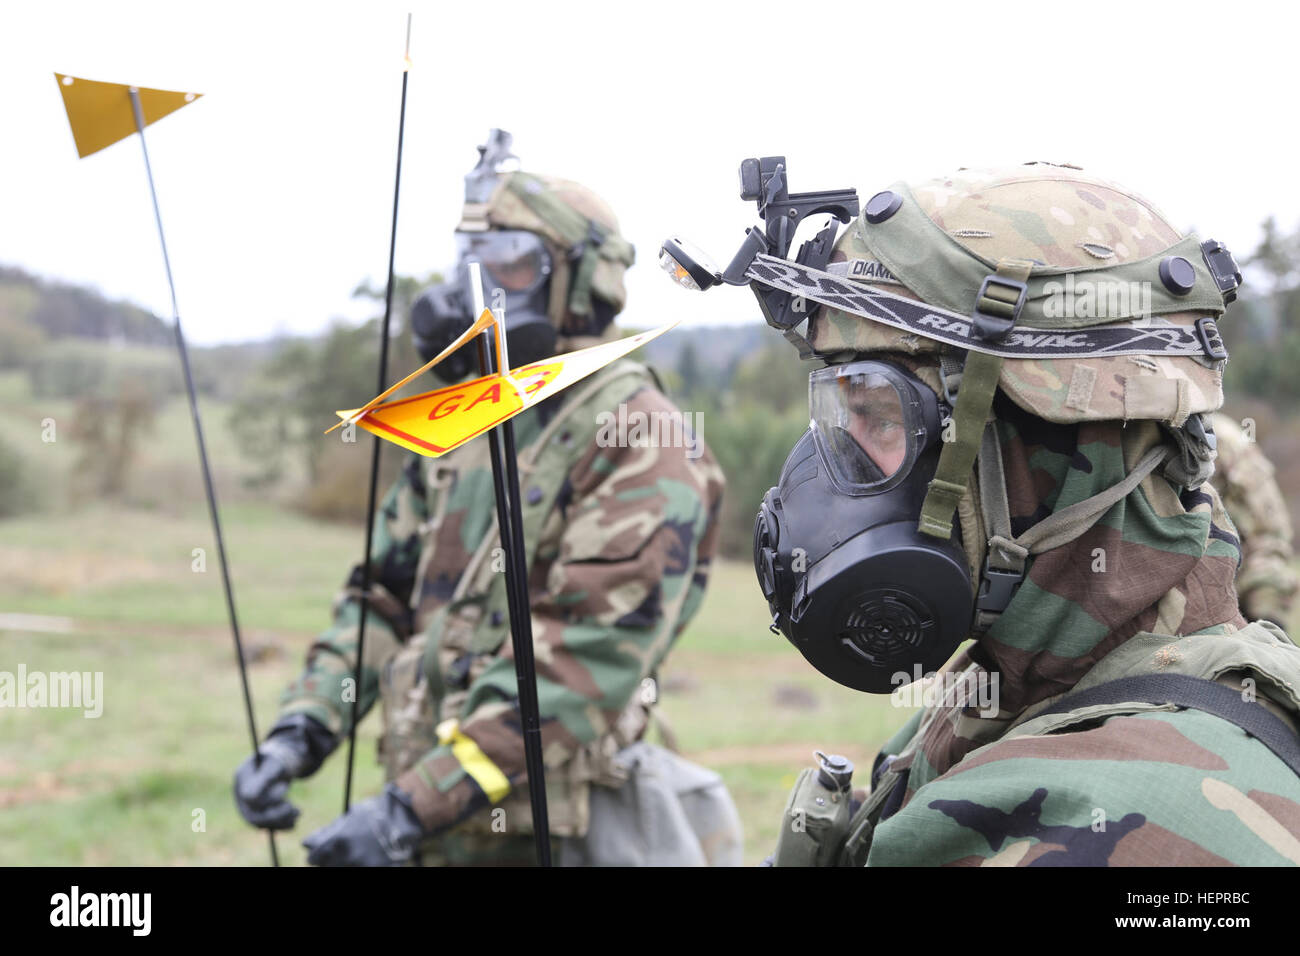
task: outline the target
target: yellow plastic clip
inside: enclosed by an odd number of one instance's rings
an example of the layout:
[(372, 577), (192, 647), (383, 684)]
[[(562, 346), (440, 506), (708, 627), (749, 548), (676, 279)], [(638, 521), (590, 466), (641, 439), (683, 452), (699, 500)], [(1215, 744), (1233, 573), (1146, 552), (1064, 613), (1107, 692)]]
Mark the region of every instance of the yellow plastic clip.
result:
[(511, 786), (506, 776), (487, 756), (473, 739), (463, 734), (456, 719), (448, 719), (437, 726), (436, 731), (440, 745), (451, 745), (453, 755), (467, 773), (485, 793), (491, 803), (497, 803), (509, 793)]

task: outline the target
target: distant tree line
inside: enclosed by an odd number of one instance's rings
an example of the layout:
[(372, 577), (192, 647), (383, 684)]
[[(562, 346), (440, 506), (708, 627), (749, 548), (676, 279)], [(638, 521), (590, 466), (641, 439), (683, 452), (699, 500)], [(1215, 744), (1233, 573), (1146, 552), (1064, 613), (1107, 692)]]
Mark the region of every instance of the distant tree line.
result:
[(1264, 223), (1261, 243), (1243, 263), (1246, 279), (1239, 302), (1233, 305), (1221, 328), (1231, 355), (1225, 374), (1225, 390), (1230, 394), (1244, 394), (1283, 404), (1292, 412), (1300, 403), (1300, 229), (1285, 233), (1271, 217)]
[[(374, 303), (376, 316), (359, 325), (337, 322), (322, 334), (192, 350), (201, 392), (225, 404), (227, 420), (245, 462), (254, 465), (248, 481), (255, 489), (275, 489), (291, 473), (305, 475), (306, 486), (294, 499), (305, 511), (323, 518), (356, 520), (362, 513), (369, 463), (368, 438), (350, 445), (320, 438), (335, 409), (353, 406), (374, 393), (383, 287), (366, 283), (354, 295)], [(140, 435), (147, 432), (157, 403), (179, 393), (181, 383), (171, 345), (170, 324), (131, 304), (109, 301), (90, 289), (38, 279), (18, 269), (0, 266), (0, 370), (23, 370), (33, 394), (95, 401), (95, 412), (78, 416), (89, 425), (75, 437), (84, 444), (86, 468), (98, 472), (97, 489), (109, 496), (122, 486)], [(807, 374), (816, 364), (800, 362), (793, 349), (756, 319), (751, 325), (682, 328), (652, 343), (637, 356), (659, 371), (672, 398), (685, 410), (702, 414), (703, 436), (728, 476), (721, 548), (732, 557), (749, 554), (754, 514), (789, 450), (807, 425)], [(1242, 259), (1248, 281), (1221, 327), (1232, 356), (1224, 376), (1230, 414), (1258, 416), (1263, 449), (1277, 460), (1284, 489), (1300, 500), (1300, 230), (1286, 231), (1269, 219), (1258, 247)], [(390, 381), (420, 363), (405, 324), (413, 300), (437, 276), (399, 277), (394, 296), (394, 335), (390, 347)], [(17, 457), (0, 447), (0, 485), (18, 469)], [(384, 448), (384, 475), (393, 474), (404, 456), (396, 448)], [(409, 388), (407, 393), (437, 387), (431, 378)]]

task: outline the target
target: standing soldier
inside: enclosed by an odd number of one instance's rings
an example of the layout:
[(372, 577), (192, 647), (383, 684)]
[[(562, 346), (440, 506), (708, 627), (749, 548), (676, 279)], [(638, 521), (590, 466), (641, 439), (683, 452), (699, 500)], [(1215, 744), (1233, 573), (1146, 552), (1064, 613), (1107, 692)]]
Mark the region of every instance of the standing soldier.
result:
[[(688, 435), (683, 447), (626, 442), (600, 426), (623, 408), (628, 416), (681, 417), (645, 367), (624, 359), (515, 420), (550, 822), (556, 860), (562, 864), (737, 864), (740, 852), (738, 816), (718, 776), (642, 740), (656, 716), (656, 675), (674, 641), (701, 604), (716, 540), (724, 477), (699, 435)], [(438, 458), (411, 457), (377, 517), (360, 713), (381, 699), (384, 725), (379, 751), (389, 782), (385, 789), (306, 839), (310, 862), (320, 864), (524, 864), (535, 858), (505, 584), (486, 444), (479, 440)], [(467, 262), (481, 262), (492, 307), (504, 318), (512, 366), (617, 337), (611, 321), (625, 304), (624, 274), (634, 257), (607, 204), (571, 181), (500, 170), (511, 140), (495, 130), (466, 182), (466, 201), (457, 236), (461, 256), (454, 279), (422, 295), (412, 312), (412, 331), (429, 359), (470, 324)], [(304, 675), (285, 692), (281, 717), (263, 744), (260, 768), (249, 758), (235, 774), (236, 803), (250, 824), (271, 828), (291, 827), (299, 811), (285, 799), (289, 780), (311, 774), (348, 733), (361, 578), (358, 567), (334, 607), (334, 625), (311, 646)], [(473, 343), (435, 370), (453, 382), (472, 372)]]
[[(810, 317), (807, 343), (828, 365), (810, 373), (810, 428), (795, 446), (760, 512), (755, 533), (755, 564), (776, 625), (823, 674), (862, 691), (884, 693), (938, 669), (933, 697), (878, 754), (868, 799), (854, 807), (848, 762), (831, 755), (796, 781), (774, 857), (777, 865), (1176, 865), (1300, 863), (1300, 651), (1276, 625), (1242, 619), (1233, 586), (1240, 546), (1208, 476), (1213, 456), (1203, 417), (1220, 406), (1224, 349), (1215, 324), (1241, 279), (1226, 248), (1179, 233), (1142, 197), (1071, 167), (1032, 164), (1008, 169), (966, 170), (910, 187), (902, 182), (872, 197), (841, 233), (825, 268), (793, 262), (760, 256), (728, 267), (761, 284), (771, 321), (780, 321), (781, 295), (822, 303)], [(754, 188), (762, 202), (782, 193)]]
[(1243, 558), (1236, 581), (1239, 604), (1245, 618), (1270, 620), (1285, 627), (1300, 583), (1293, 567), (1292, 528), (1286, 502), (1275, 480), (1273, 466), (1251, 436), (1229, 416), (1219, 413), (1213, 416), (1213, 426), (1217, 441), (1217, 456), (1211, 480), (1235, 526), (1242, 544)]

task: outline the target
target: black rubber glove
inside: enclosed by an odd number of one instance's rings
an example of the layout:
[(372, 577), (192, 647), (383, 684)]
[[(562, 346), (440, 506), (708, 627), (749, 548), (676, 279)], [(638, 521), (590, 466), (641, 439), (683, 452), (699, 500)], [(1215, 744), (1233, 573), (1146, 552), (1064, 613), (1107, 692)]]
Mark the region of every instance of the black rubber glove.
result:
[(234, 794), (237, 807), (246, 821), (256, 827), (267, 829), (287, 829), (293, 826), (300, 811), (287, 800), (287, 790), (291, 779), (307, 776), (314, 772), (336, 744), (332, 734), (319, 722), (305, 714), (294, 714), (279, 720), (259, 749), (260, 761), (251, 756), (240, 765), (234, 776)]
[(322, 866), (393, 866), (407, 863), (424, 837), (423, 829), (412, 808), (410, 797), (390, 782), (381, 794), (353, 805), (348, 812), (304, 839), (303, 844), (309, 851), (308, 864)]

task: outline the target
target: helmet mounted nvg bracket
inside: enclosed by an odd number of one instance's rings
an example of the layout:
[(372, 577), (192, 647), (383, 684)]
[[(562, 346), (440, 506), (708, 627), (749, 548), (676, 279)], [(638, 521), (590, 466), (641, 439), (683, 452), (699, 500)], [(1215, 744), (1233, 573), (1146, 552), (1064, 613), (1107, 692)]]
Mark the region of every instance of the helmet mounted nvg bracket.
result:
[[(821, 270), (828, 264), (838, 229), (836, 222), (848, 223), (859, 213), (859, 199), (855, 188), (790, 194), (788, 188), (785, 156), (743, 159), (739, 167), (740, 199), (755, 202), (765, 227), (749, 227), (742, 245), (724, 271), (718, 271), (704, 254), (687, 241), (674, 236), (663, 243), (660, 253), (660, 266), (682, 286), (700, 291), (719, 284), (751, 285), (746, 273), (759, 254), (787, 258), (798, 227), (807, 216), (825, 213), (834, 218), (810, 240), (803, 242), (794, 262)], [(783, 333), (793, 329), (809, 316), (806, 304), (799, 296), (769, 287), (752, 285), (766, 322)]]

